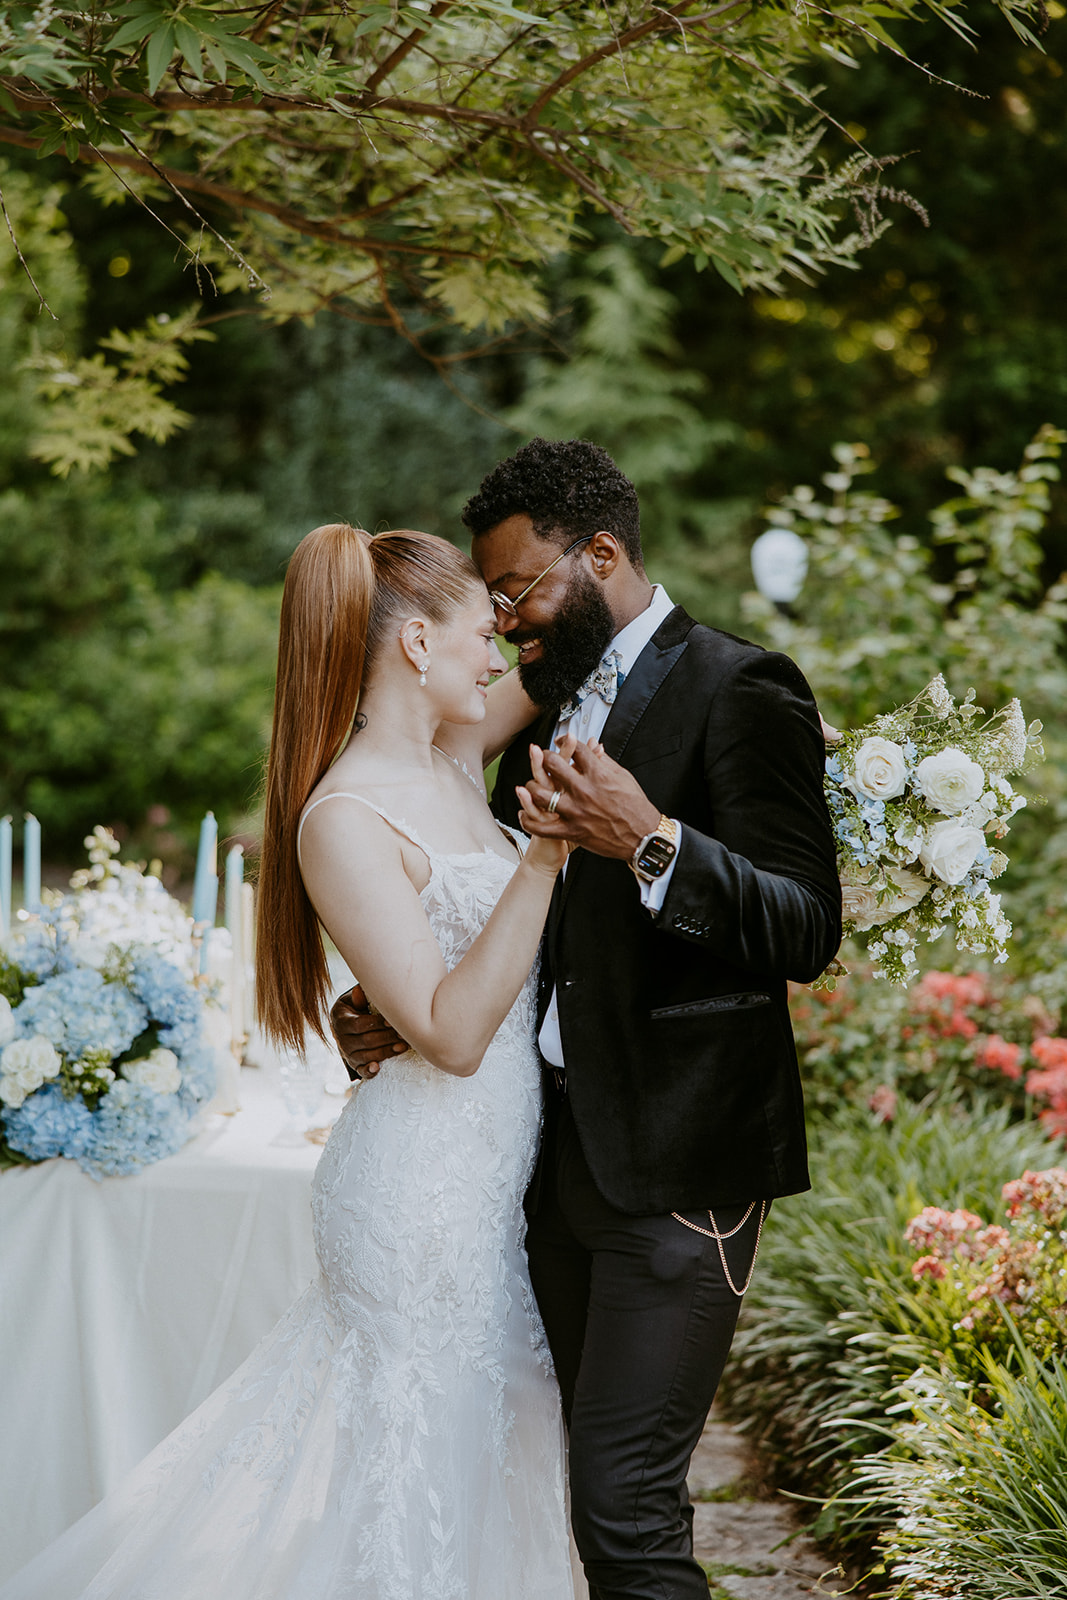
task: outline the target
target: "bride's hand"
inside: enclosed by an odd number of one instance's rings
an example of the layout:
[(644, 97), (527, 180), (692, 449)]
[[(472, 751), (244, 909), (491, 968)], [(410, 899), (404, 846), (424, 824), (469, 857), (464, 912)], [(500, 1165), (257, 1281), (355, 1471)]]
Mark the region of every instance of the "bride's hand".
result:
[[(534, 800), (528, 788), (521, 786), (516, 790), (520, 803), (519, 825), (532, 837), (524, 858), (536, 869), (557, 874), (571, 850), (577, 848), (576, 844), (564, 840), (546, 838), (527, 825), (543, 815), (543, 810)], [(531, 747), (532, 777), (540, 783), (551, 783), (544, 769), (543, 752), (537, 747)], [(559, 747), (558, 754), (561, 760), (570, 762), (578, 743), (575, 735), (568, 735)]]

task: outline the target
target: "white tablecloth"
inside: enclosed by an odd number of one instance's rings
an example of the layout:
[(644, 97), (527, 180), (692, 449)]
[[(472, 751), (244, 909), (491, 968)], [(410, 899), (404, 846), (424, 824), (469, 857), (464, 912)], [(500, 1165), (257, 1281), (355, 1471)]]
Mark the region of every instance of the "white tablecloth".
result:
[(56, 1160), (0, 1175), (0, 1581), (83, 1513), (231, 1373), (315, 1274), (308, 1191), (320, 1149), (304, 1140), (294, 1147), (273, 1143), (286, 1123), (273, 1066), (241, 1072), (241, 1111), (229, 1118), (217, 1117), (179, 1153), (132, 1177), (93, 1181), (68, 1160)]

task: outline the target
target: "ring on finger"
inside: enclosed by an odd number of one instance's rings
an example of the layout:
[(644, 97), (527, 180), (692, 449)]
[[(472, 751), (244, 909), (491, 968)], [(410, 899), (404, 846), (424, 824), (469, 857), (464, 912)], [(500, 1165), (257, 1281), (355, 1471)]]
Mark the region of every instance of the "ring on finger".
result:
[(548, 814), (555, 814), (563, 792), (557, 789), (552, 791), (552, 793), (546, 808)]

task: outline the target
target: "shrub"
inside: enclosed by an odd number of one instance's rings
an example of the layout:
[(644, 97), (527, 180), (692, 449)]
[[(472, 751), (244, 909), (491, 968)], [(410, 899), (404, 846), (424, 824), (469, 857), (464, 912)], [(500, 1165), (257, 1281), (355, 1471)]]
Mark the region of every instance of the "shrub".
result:
[(891, 1504), (897, 1516), (881, 1543), (897, 1596), (928, 1600), (966, 1595), (969, 1600), (1062, 1600), (1067, 1569), (1067, 1505), (1063, 1493), (1063, 1463), (1067, 1453), (1067, 1362), (1057, 1356), (1044, 1366), (1020, 1342), (1016, 1370), (1008, 1371), (986, 1355), (984, 1383), (992, 1398), (992, 1411), (980, 1407), (952, 1377), (917, 1373), (901, 1388), (899, 1398), (913, 1419), (899, 1428), (898, 1450), (861, 1462), (856, 1486), (876, 1504)]
[(1008, 1107), (977, 1102), (970, 1113), (953, 1101), (921, 1106), (903, 1102), (894, 1123), (870, 1124), (844, 1114), (816, 1125), (813, 1153), (814, 1191), (782, 1202), (772, 1214), (724, 1383), (725, 1404), (767, 1454), (783, 1482), (827, 1501), (816, 1525), (819, 1535), (849, 1542), (873, 1531), (890, 1514), (870, 1501), (853, 1503), (846, 1492), (858, 1458), (885, 1450), (893, 1435), (886, 1416), (892, 1390), (919, 1366), (938, 1368), (953, 1344), (952, 1311), (912, 1284), (912, 1255), (903, 1235), (908, 1220), (924, 1202), (989, 1211), (1006, 1179), (1027, 1167), (1051, 1166), (1056, 1154), (1033, 1123), (1012, 1122)]
[(908, 992), (874, 981), (862, 970), (853, 973), (832, 992), (800, 990), (793, 994), (791, 1008), (809, 1108), (829, 1114), (846, 1102), (866, 1106), (882, 1120), (892, 1120), (899, 1097), (921, 1100), (932, 1092), (956, 1094), (966, 1100), (976, 1095), (1005, 1103), (1017, 1117), (1028, 1113), (1036, 1096), (1049, 1133), (1067, 1133), (1067, 1042), (1053, 1036), (1060, 1022), (1058, 1006), (1050, 1005), (1038, 980), (1022, 980), (1006, 974), (929, 972)]
[[(920, 1254), (910, 1270), (920, 1287), (920, 1296), (937, 1303), (953, 1320), (952, 1368), (978, 1383), (987, 1353), (1001, 1364), (1010, 1366), (1021, 1339), (1042, 1361), (1067, 1350), (1067, 1170), (1054, 1168), (1041, 1172), (1028, 1171), (1003, 1186), (1007, 1225), (987, 1224), (976, 1214), (962, 1209), (950, 1212), (929, 1205), (909, 1223), (905, 1238)], [(1003, 1306), (1010, 1312), (1010, 1324), (1002, 1314)]]

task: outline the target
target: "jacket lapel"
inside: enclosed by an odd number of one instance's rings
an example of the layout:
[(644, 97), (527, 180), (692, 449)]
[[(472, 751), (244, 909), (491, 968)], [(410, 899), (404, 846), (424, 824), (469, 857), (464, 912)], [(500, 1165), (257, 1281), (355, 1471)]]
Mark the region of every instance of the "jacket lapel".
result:
[[(609, 713), (600, 741), (610, 757), (624, 765), (623, 757), (632, 735), (652, 700), (687, 647), (687, 635), (696, 623), (680, 606), (676, 606), (641, 653), (624, 682)], [(557, 884), (549, 913), (548, 932), (550, 948), (569, 894), (585, 857), (580, 849), (571, 857), (561, 884)]]
[(637, 725), (664, 681), (686, 648), (686, 636), (695, 623), (678, 605), (667, 617), (638, 658), (626, 679), (607, 718), (601, 739), (607, 753), (614, 759), (621, 762), (626, 748)]

